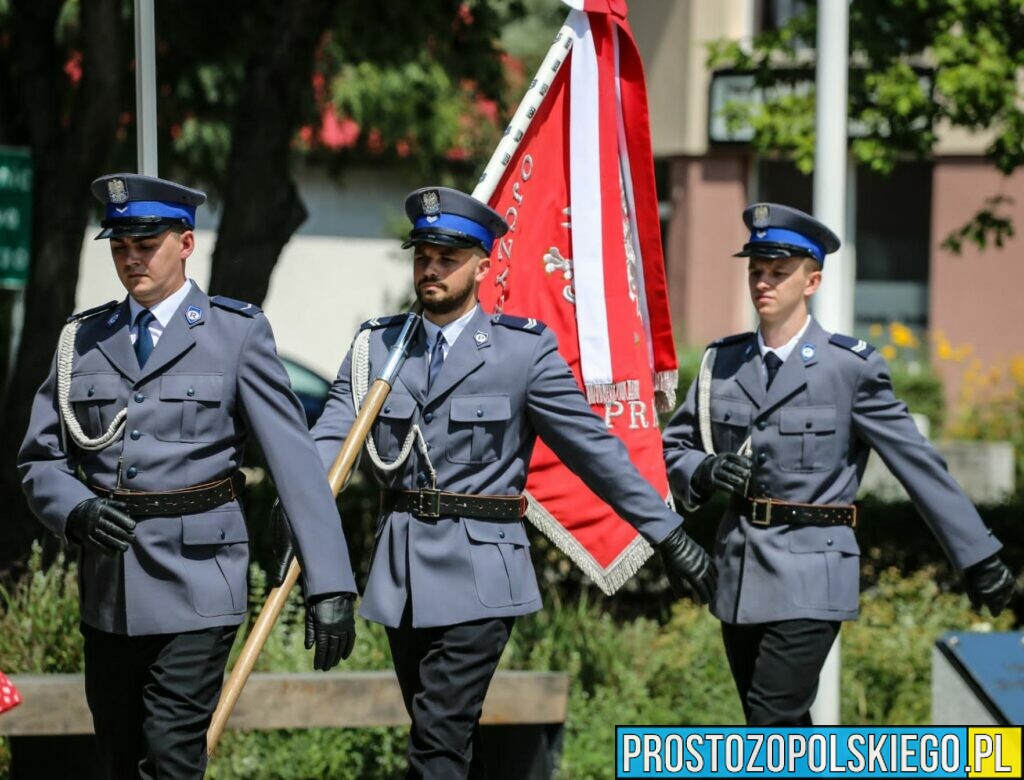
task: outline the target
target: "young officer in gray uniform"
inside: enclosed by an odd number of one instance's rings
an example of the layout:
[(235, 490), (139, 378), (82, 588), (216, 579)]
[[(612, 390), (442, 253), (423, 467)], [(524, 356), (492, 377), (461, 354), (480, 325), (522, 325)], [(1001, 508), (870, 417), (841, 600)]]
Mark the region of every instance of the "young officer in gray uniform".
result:
[[(368, 447), (382, 491), (375, 546), (361, 610), (365, 617), (386, 626), (398, 678), (412, 723), (409, 741), (409, 777), (456, 778), (470, 775), (472, 741), (487, 688), (517, 616), (540, 610), (542, 603), (529, 553), (522, 494), (532, 451), (538, 434), (580, 478), (660, 550), (674, 588), (687, 581), (705, 602), (714, 592), (714, 571), (707, 554), (682, 531), (681, 520), (634, 468), (623, 445), (591, 410), (558, 349), (553, 333), (537, 320), (487, 315), (477, 303), (477, 289), (489, 273), (492, 242), (508, 230), (505, 221), (489, 207), (456, 190), (433, 186), (410, 194), (405, 209), (414, 226), (405, 247), (415, 246), (413, 274), (416, 294), (424, 309), (423, 326), (372, 431)], [(383, 365), (405, 316), (375, 319), (364, 324), (340, 370), (324, 412), (312, 430), (324, 462), (332, 463), (350, 429), (365, 386)], [(353, 373), (359, 401), (353, 403)]]
[(82, 630), (85, 638), (86, 692), (109, 778), (199, 778), (206, 760), (205, 733), (218, 697), (229, 649), (247, 607), (248, 535), (238, 495), (245, 481), (238, 470), (247, 439), (253, 434), (266, 457), (284, 506), (289, 510), (303, 568), (307, 598), (307, 634), (316, 644), (314, 667), (327, 670), (349, 654), (353, 638), (352, 604), (355, 585), (335, 503), (301, 408), (277, 354), (269, 323), (257, 306), (203, 293), (185, 274), (185, 262), (195, 247), (194, 214), (206, 195), (166, 180), (122, 173), (97, 179), (91, 189), (107, 209), (99, 239), (109, 238), (115, 269), (129, 297), (71, 317), (62, 335), (53, 368), (37, 394), (19, 460), (24, 490), (34, 512), (53, 534), (82, 546), (79, 562)]
[(700, 377), (664, 431), (665, 455), (672, 489), (689, 507), (704, 503), (716, 489), (731, 494), (731, 503), (719, 526), (713, 554), (720, 582), (711, 610), (722, 622), (724, 644), (749, 725), (810, 725), (809, 709), (817, 691), (818, 675), (843, 620), (857, 619), (860, 553), (855, 535), (856, 509), (852, 505), (871, 448), (875, 449), (905, 488), (955, 566), (964, 570), (968, 592), (976, 608), (985, 603), (995, 615), (1008, 603), (1015, 581), (996, 554), (1001, 547), (950, 475), (942, 458), (917, 431), (904, 403), (894, 396), (887, 366), (880, 354), (863, 341), (825, 331), (808, 313), (808, 299), (819, 288), (825, 255), (839, 249), (838, 237), (803, 211), (763, 202), (747, 208), (742, 217), (752, 236), (738, 256), (749, 257), (749, 290), (759, 318), (759, 331), (724, 338), (710, 346)]

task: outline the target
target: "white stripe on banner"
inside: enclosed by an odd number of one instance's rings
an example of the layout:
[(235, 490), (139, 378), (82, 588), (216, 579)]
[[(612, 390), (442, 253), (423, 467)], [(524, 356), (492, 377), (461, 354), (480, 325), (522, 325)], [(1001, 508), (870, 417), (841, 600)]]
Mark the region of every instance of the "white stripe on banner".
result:
[(617, 102), (617, 128), (622, 184), (629, 226), (628, 237), (632, 245), (636, 261), (635, 274), (639, 309), (645, 332), (649, 363), (652, 377), (655, 373), (655, 367), (650, 318), (646, 293), (643, 256), (641, 251), (630, 162), (624, 122), (620, 75), (620, 31), (617, 25), (614, 32), (615, 82)]
[(612, 384), (612, 373), (603, 271), (602, 204), (599, 149), (600, 141), (597, 56), (587, 14), (574, 9), (566, 20), (572, 27), (574, 38), (570, 67), (570, 198), (576, 313), (583, 380), (586, 386)]

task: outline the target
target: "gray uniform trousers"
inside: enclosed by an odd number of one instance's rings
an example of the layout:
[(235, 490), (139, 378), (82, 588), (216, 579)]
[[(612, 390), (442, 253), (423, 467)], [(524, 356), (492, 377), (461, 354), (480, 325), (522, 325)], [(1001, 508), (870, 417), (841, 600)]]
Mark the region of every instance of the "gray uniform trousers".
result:
[[(749, 493), (793, 502), (817, 504), (849, 504), (854, 501), (870, 450), (874, 449), (905, 488), (954, 565), (961, 569), (983, 560), (1002, 548), (949, 473), (942, 458), (918, 431), (904, 403), (895, 397), (886, 363), (880, 354), (864, 342), (826, 332), (814, 319), (766, 391), (755, 334), (744, 334), (715, 342), (718, 352), (711, 383), (710, 414), (715, 452), (737, 451), (747, 437), (751, 438), (753, 469)], [(719, 525), (713, 552), (719, 585), (711, 611), (726, 624), (753, 625), (805, 619), (834, 622), (856, 619), (858, 612), (860, 550), (853, 528), (776, 524), (766, 528), (751, 526), (749, 503), (734, 499)], [(672, 492), (690, 507), (701, 503), (690, 485), (694, 472), (707, 455), (699, 427), (695, 383), (662, 434)], [(818, 669), (804, 668), (794, 676), (816, 682)]]
[[(88, 436), (99, 436), (122, 408), (128, 412), (123, 436), (102, 451), (82, 451), (65, 441), (57, 408), (55, 366), (38, 391), (18, 460), (24, 491), (35, 514), (49, 530), (63, 539), (70, 510), (95, 495), (90, 486), (145, 491), (175, 490), (223, 479), (238, 469), (250, 434), (260, 445), (293, 526), (307, 595), (356, 591), (338, 514), (323, 466), (307, 430), (304, 414), (277, 354), (270, 326), (258, 307), (223, 298), (210, 298), (194, 284), (141, 369), (131, 343), (128, 300), (83, 319), (75, 343), (70, 388), (70, 406)], [(238, 625), (247, 609), (248, 537), (242, 505), (236, 500), (199, 514), (144, 518), (137, 525), (133, 545), (123, 555), (106, 557), (87, 545), (80, 549), (79, 570), (82, 621), (89, 627), (116, 637), (165, 636)], [(150, 743), (149, 750), (156, 756), (162, 746)], [(124, 728), (138, 729), (139, 723), (123, 724)]]
[[(483, 495), (519, 495), (524, 488), (531, 454), (538, 435), (587, 485), (652, 542), (659, 542), (682, 522), (631, 463), (624, 446), (592, 411), (558, 349), (554, 334), (536, 321), (503, 316), (492, 319), (478, 309), (454, 344), (428, 393), (425, 343), (421, 332), (371, 433), (384, 460), (394, 460), (413, 423), (421, 427), (440, 490)], [(378, 518), (375, 547), (361, 609), (364, 617), (398, 630), (405, 616), (409, 630), (459, 626), (482, 620), (499, 620), (538, 611), (541, 601), (524, 524), (455, 515), (428, 520), (391, 510)], [(351, 350), (341, 367), (324, 412), (312, 430), (325, 464), (333, 461), (355, 418), (350, 386)], [(381, 487), (412, 490), (430, 486), (429, 467), (415, 446), (407, 462), (395, 472), (376, 474)], [(372, 330), (369, 347), (370, 377), (382, 366), (405, 318), (392, 316), (363, 324)], [(469, 764), (466, 734), (459, 738), (437, 737), (448, 746), (418, 763), (429, 777), (434, 765), (462, 773)], [(478, 718), (486, 683), (471, 704), (470, 727)], [(445, 690), (423, 692), (423, 698), (446, 699)], [(502, 651), (486, 653), (491, 672)]]

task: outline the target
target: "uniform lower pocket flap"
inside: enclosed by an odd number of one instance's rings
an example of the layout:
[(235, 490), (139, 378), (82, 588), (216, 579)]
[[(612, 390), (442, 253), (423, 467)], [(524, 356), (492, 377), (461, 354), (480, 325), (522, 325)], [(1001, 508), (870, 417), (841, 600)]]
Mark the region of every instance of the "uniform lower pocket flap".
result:
[(852, 555), (860, 555), (860, 549), (853, 531), (849, 528), (844, 526), (826, 527), (810, 526), (792, 527), (788, 533), (790, 550), (794, 553), (839, 552)]
[(410, 395), (392, 393), (387, 397), (381, 410), (378, 416), (383, 418), (407, 420), (412, 417), (416, 407), (416, 400)]
[(468, 518), (464, 518), (464, 522), (467, 534), (472, 541), (483, 543), (502, 543), (528, 547), (529, 542), (523, 522), (512, 522), (490, 521)]
[(247, 529), (243, 517), (239, 511), (216, 511), (198, 515), (182, 516), (183, 528), (182, 542), (186, 545), (220, 545), (247, 542), (248, 538)]
[(750, 424), (752, 407), (748, 404), (716, 398), (712, 398), (710, 404), (712, 422), (717, 423), (745, 427)]
[(464, 396), (451, 399), (450, 419), (455, 422), (482, 422), (508, 420), (511, 415), (510, 401), (508, 395), (490, 396)]
[(188, 400), (212, 402), (221, 400), (223, 395), (223, 374), (171, 374), (161, 377), (160, 398), (164, 400)]
[(111, 401), (117, 399), (124, 381), (119, 374), (111, 373), (89, 374), (72, 375), (69, 390), (69, 401), (74, 402)]
[(830, 433), (836, 431), (836, 414), (834, 406), (824, 406), (820, 407), (807, 407), (785, 408), (780, 411), (779, 424), (780, 433), (787, 434), (812, 433)]

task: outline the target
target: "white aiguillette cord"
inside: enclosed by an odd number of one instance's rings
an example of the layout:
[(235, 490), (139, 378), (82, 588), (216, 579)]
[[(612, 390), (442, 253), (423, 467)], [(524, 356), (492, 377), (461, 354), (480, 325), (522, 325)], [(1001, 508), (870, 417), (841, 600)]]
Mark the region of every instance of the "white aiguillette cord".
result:
[[(385, 473), (394, 471), (401, 467), (409, 457), (414, 441), (417, 445), (430, 474), (432, 486), (436, 488), (436, 472), (428, 454), (426, 442), (418, 424), (413, 424), (396, 459), (390, 463), (385, 463), (380, 457), (372, 436), (366, 436), (365, 447), (374, 466)], [(354, 409), (360, 409), (369, 389), (369, 342), (371, 330), (365, 329), (359, 332), (353, 344), (351, 368), (351, 383)]]
[[(699, 427), (702, 443), (705, 451), (710, 455), (716, 455), (713, 444), (711, 413), (711, 381), (717, 350), (713, 347), (709, 347), (705, 352), (702, 358), (698, 375), (697, 400)], [(742, 456), (749, 456), (752, 451), (752, 437), (750, 433), (736, 452)]]
[(127, 407), (118, 412), (105, 432), (97, 438), (91, 438), (86, 435), (72, 409), (69, 400), (75, 342), (78, 329), (80, 324), (79, 320), (73, 320), (64, 327), (60, 335), (57, 354), (57, 395), (59, 414), (63, 434), (62, 439), (69, 435), (80, 449), (88, 451), (97, 451), (106, 448), (120, 437), (124, 430), (127, 413)]

